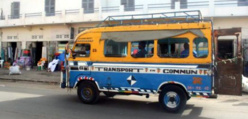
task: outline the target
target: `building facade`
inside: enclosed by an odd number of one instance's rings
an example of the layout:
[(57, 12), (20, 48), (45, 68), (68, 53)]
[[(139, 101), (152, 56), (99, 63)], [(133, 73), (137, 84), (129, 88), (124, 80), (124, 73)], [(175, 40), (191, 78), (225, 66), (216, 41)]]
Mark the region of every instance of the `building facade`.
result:
[[(204, 18), (211, 18), (214, 24), (214, 29), (218, 29), (241, 28), (241, 39), (248, 39), (248, 0), (0, 0), (0, 47), (1, 56), (5, 59), (10, 58), (15, 59), (21, 55), (21, 50), (28, 49), (33, 49), (33, 57), (36, 63), (41, 57), (44, 57), (50, 59), (55, 52), (61, 52), (66, 42), (73, 39), (78, 33), (86, 29), (94, 27), (108, 16), (119, 15), (142, 14), (152, 13), (196, 10), (200, 10)], [(232, 37), (227, 37), (223, 39), (232, 39)]]

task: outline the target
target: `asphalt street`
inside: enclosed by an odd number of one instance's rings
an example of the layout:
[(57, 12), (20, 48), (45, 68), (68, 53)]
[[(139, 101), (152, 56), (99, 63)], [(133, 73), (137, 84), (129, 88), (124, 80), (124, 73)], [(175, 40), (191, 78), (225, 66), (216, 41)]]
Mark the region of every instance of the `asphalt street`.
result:
[(0, 81), (0, 119), (167, 119), (178, 119), (178, 118), (195, 119), (248, 119), (248, 95), (238, 96), (232, 96), (220, 95), (217, 99), (195, 98), (191, 98), (187, 103), (186, 109), (182, 112), (177, 114), (168, 113), (163, 110), (159, 104), (156, 96), (152, 96), (146, 100), (145, 96), (117, 96), (113, 98), (108, 98), (104, 96), (101, 96), (100, 100), (97, 104), (93, 105), (87, 105), (80, 102), (76, 94), (76, 90), (72, 90), (60, 89), (58, 85), (50, 84), (46, 84), (31, 82), (18, 82)]

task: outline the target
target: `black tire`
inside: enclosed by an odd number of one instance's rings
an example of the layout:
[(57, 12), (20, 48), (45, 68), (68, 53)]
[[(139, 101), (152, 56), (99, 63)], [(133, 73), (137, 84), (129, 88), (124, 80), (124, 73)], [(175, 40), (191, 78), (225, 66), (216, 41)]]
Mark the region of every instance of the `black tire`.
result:
[(83, 82), (79, 84), (77, 92), (79, 98), (83, 103), (88, 104), (93, 104), (97, 102), (99, 98), (99, 91), (96, 85), (92, 82)]
[(105, 96), (110, 97), (114, 97), (116, 94), (115, 93), (107, 92), (103, 92)]
[(165, 86), (159, 96), (159, 101), (160, 103), (166, 111), (170, 112), (175, 113), (181, 112), (185, 107), (187, 99), (187, 97), (184, 90), (181, 88), (177, 86), (171, 85), (167, 85), (169, 86)]

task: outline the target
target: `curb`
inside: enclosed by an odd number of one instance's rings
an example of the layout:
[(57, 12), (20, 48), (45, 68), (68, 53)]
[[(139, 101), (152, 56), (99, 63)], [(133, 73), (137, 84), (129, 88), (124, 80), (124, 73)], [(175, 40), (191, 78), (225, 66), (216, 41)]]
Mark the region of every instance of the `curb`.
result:
[(0, 80), (9, 81), (16, 82), (20, 81), (27, 82), (35, 82), (39, 83), (52, 84), (61, 84), (59, 82), (51, 81), (46, 81), (34, 80), (20, 79), (14, 79), (4, 78), (0, 78)]

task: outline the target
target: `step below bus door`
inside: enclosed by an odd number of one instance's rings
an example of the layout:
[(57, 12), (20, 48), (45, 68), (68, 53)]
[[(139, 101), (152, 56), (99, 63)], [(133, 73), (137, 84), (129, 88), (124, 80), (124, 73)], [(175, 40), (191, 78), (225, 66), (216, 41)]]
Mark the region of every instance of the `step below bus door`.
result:
[(216, 94), (235, 95), (242, 95), (242, 90), (241, 92), (242, 85), (242, 81), (243, 63), (241, 53), (241, 49), (239, 41), (239, 37), (235, 35), (227, 37), (223, 37), (219, 36), (215, 38), (215, 68), (214, 72), (215, 72), (214, 90)]

